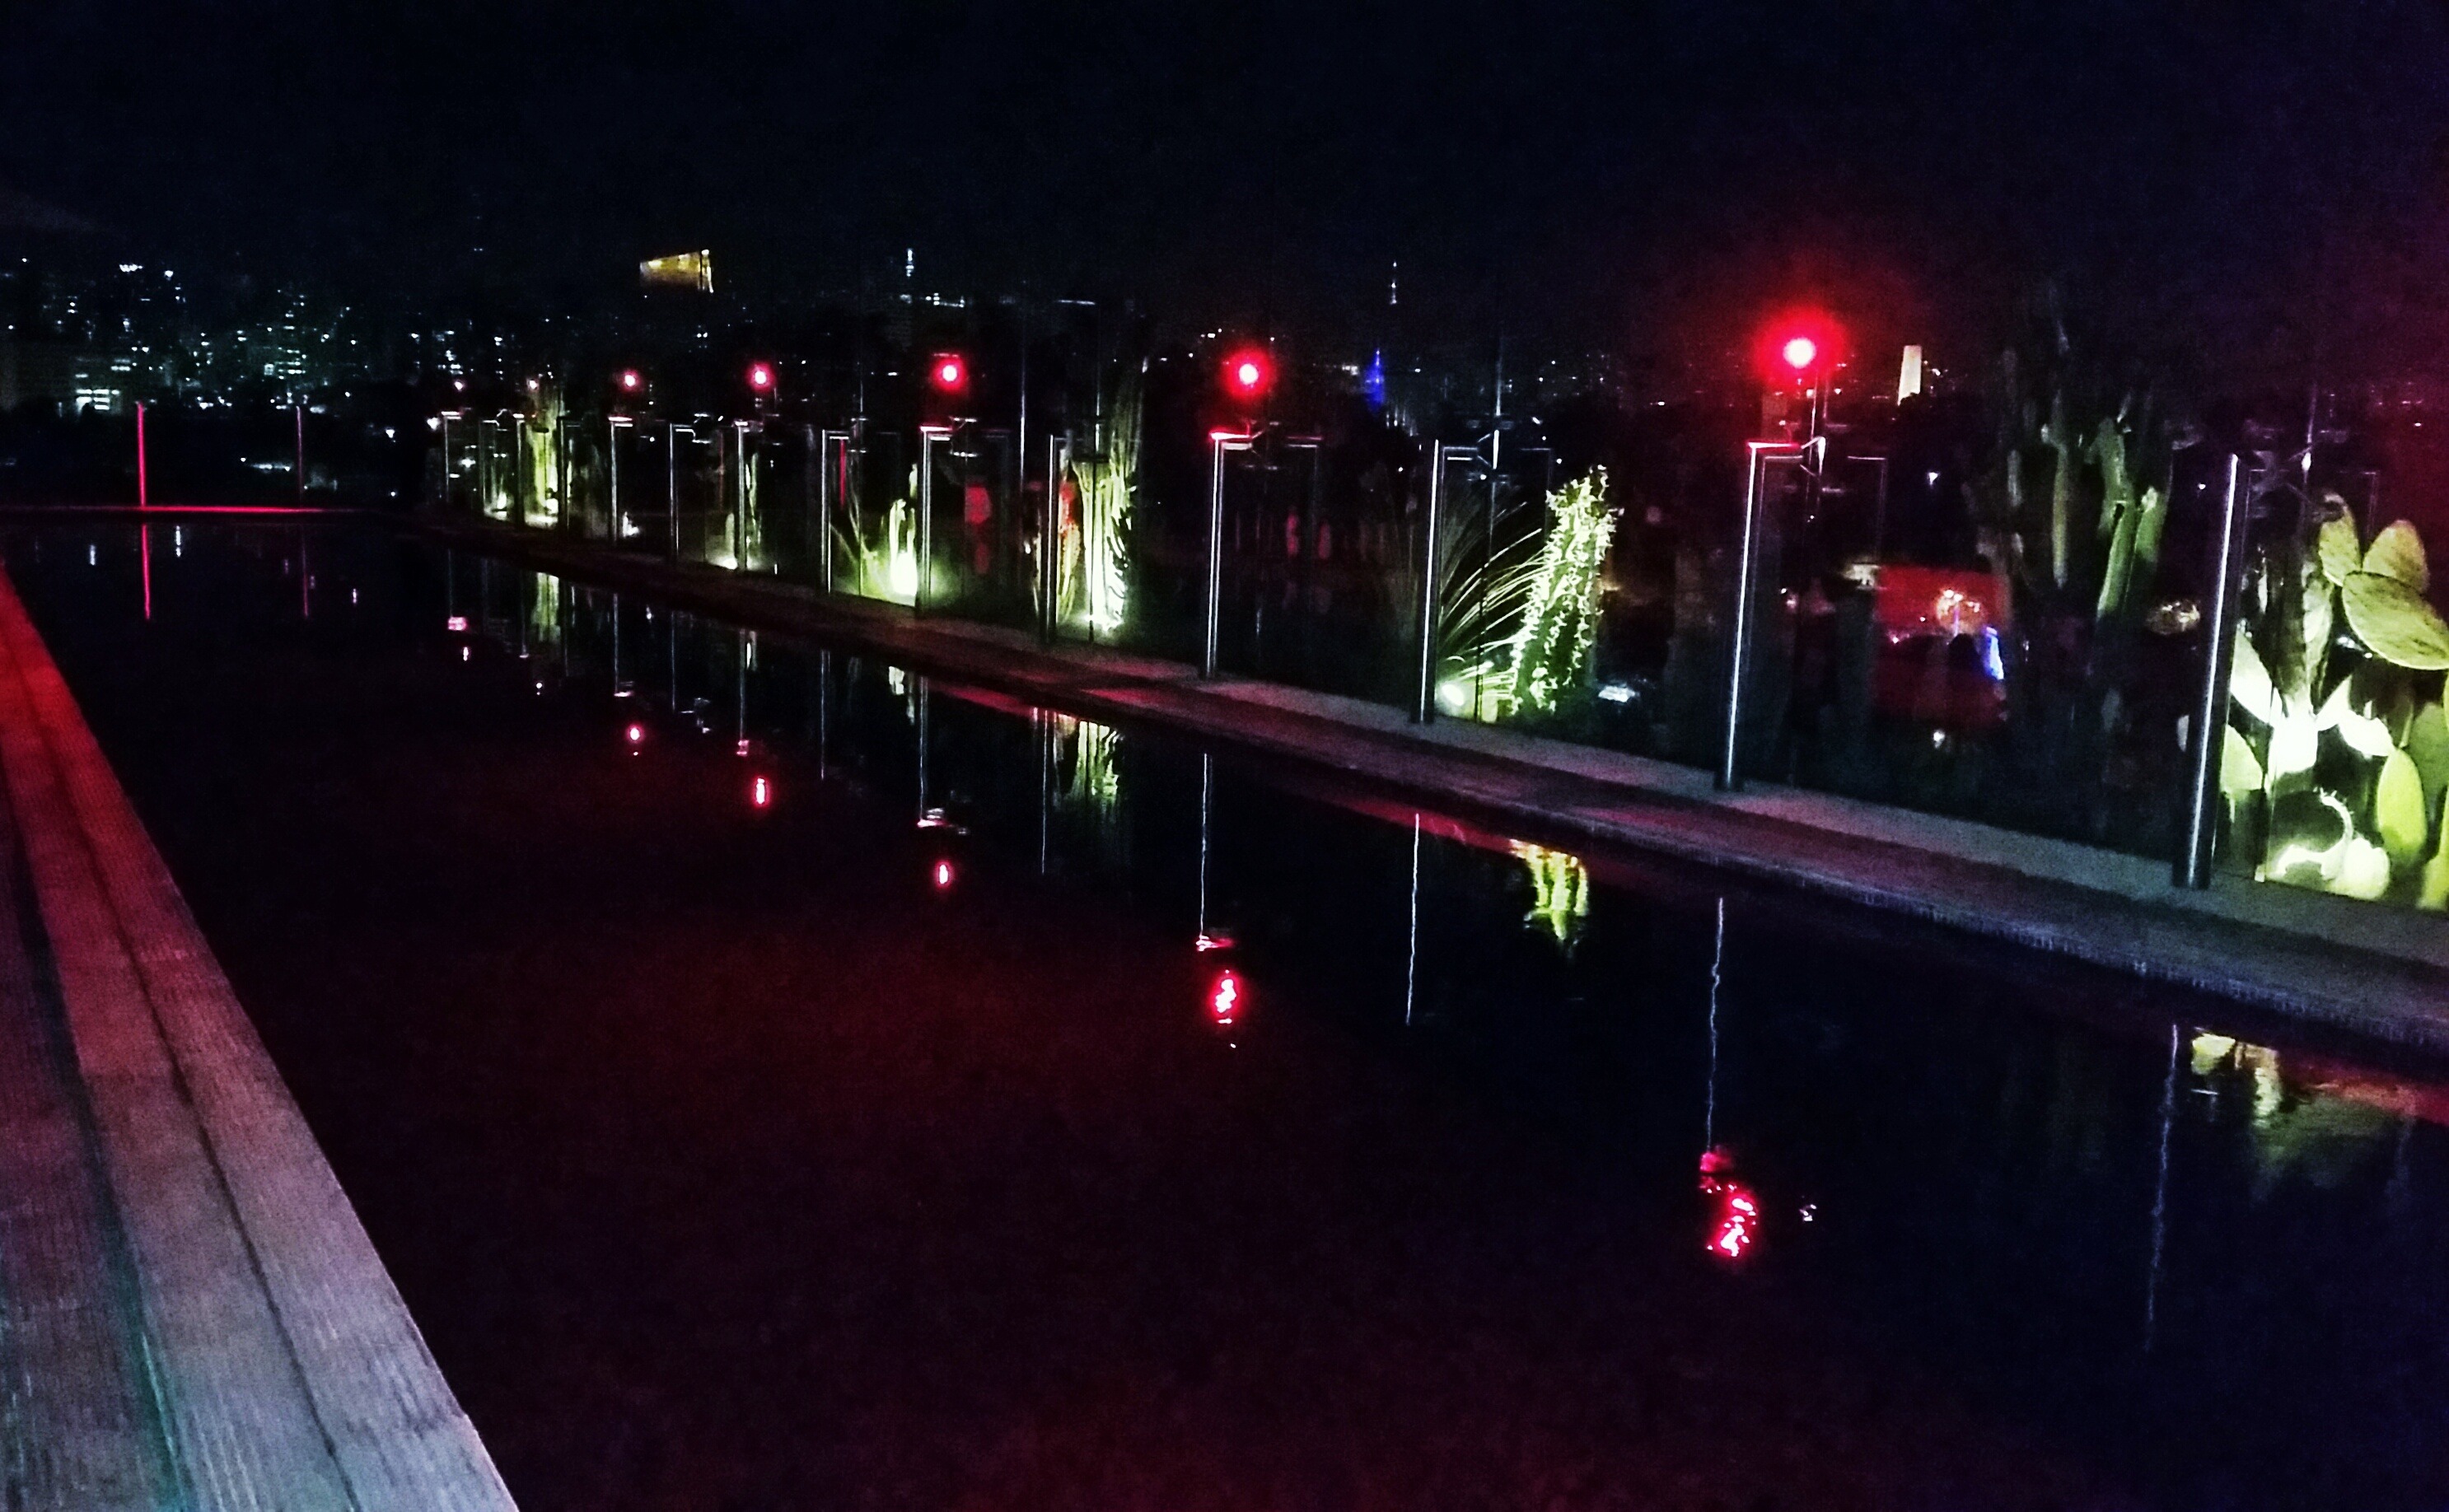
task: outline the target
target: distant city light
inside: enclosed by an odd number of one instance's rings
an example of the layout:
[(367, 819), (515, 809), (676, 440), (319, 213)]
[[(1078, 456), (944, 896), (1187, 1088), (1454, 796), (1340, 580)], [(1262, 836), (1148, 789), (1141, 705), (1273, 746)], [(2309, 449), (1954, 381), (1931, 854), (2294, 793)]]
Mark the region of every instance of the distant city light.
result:
[(770, 363), (761, 361), (752, 363), (747, 369), (746, 377), (750, 388), (760, 393), (770, 392), (776, 385), (776, 371)]
[(619, 386), (623, 392), (633, 393), (640, 392), (644, 385), (644, 376), (637, 369), (624, 369), (619, 375)]

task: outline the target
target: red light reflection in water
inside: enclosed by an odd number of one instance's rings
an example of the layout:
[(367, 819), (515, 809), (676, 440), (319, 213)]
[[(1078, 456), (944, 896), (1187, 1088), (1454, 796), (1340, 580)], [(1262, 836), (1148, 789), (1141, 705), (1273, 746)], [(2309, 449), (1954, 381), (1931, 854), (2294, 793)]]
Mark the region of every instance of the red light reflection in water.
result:
[(643, 743), (646, 732), (643, 725), (638, 723), (630, 723), (625, 731), (627, 742), (634, 747)]
[(1713, 1200), (1707, 1249), (1714, 1257), (1728, 1263), (1741, 1262), (1757, 1239), (1762, 1215), (1757, 1196), (1749, 1187), (1734, 1177), (1732, 1155), (1723, 1147), (1713, 1147), (1701, 1157), (1699, 1190)]
[(1220, 972), (1214, 980), (1208, 994), (1207, 1008), (1211, 1023), (1220, 1027), (1230, 1027), (1236, 1023), (1243, 1005), (1243, 987), (1237, 973), (1229, 968)]
[(955, 879), (955, 869), (950, 861), (938, 859), (934, 865), (932, 872), (933, 885), (938, 891), (950, 890)]
[(753, 778), (751, 789), (751, 802), (753, 807), (762, 809), (770, 806), (772, 799), (772, 788), (768, 778), (762, 775), (759, 775)]

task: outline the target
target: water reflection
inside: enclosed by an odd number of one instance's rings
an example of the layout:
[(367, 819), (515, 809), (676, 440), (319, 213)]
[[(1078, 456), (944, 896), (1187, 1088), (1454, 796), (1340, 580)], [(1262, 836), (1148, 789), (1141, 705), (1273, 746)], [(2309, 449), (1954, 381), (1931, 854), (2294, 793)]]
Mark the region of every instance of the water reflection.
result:
[[(415, 561), (318, 538), (317, 644), (343, 647), (342, 587), (400, 610), (398, 654), (444, 660), (474, 697), (507, 688), (530, 710), (584, 725), (570, 760), (671, 766), (710, 824), (746, 827), (742, 793), (774, 836), (832, 800), (874, 805), (904, 846), (880, 874), (955, 917), (1006, 907), (1020, 877), (1047, 920), (1146, 920), (1180, 969), (1149, 992), (1175, 1032), (1274, 1054), (1294, 1025), (1317, 1024), (1435, 1074), (1565, 1149), (1594, 1210), (1669, 1249), (1710, 1284), (1798, 1297), (1910, 1366), (2169, 1485), (2174, 1504), (2230, 1502), (2394, 1505), (2436, 1485), (2437, 1423), (2449, 1412), (2449, 1317), (2436, 1281), (2449, 1244), (2449, 1086), (2429, 1069), (2293, 1042), (2196, 1001), (1715, 884), (1611, 852), (1579, 852), (1088, 719), (475, 559)], [(139, 530), (98, 541), (13, 539), (10, 565), (51, 632), (102, 599), (163, 641), (216, 638), (268, 604), (285, 634), (304, 634), (288, 544), (211, 531), (200, 549), (146, 565), (146, 540)], [(107, 624), (64, 636), (63, 661), (101, 666), (125, 628)], [(1244, 1039), (1263, 993), (1265, 1045)]]

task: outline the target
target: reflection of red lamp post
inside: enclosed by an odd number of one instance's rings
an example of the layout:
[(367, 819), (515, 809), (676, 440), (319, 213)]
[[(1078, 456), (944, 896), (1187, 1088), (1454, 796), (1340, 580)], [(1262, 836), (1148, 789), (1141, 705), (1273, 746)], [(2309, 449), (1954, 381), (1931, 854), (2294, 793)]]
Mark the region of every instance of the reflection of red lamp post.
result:
[(1241, 980), (1234, 970), (1226, 967), (1214, 978), (1207, 994), (1207, 1007), (1210, 1021), (1216, 1027), (1226, 1028), (1235, 1024), (1243, 1009), (1244, 995)]

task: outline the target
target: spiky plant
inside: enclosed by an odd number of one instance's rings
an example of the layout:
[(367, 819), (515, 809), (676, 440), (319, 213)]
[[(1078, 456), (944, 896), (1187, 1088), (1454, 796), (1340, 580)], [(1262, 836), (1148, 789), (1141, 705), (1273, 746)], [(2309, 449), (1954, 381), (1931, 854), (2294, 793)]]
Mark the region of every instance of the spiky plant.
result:
[(1142, 438), (1143, 398), (1136, 378), (1119, 385), (1101, 453), (1075, 455), (1070, 469), (1078, 490), (1081, 527), (1073, 541), (1060, 545), (1058, 603), (1064, 620), (1085, 623), (1093, 634), (1110, 634), (1121, 628), (1128, 614), (1133, 495), (1137, 481)]
[(1530, 577), (1521, 622), (1510, 641), (1508, 698), (1514, 709), (1539, 714), (1552, 713), (1588, 672), (1598, 622), (1599, 573), (1611, 537), (1616, 512), (1608, 505), (1606, 470), (1597, 469), (1549, 494), (1545, 533)]

